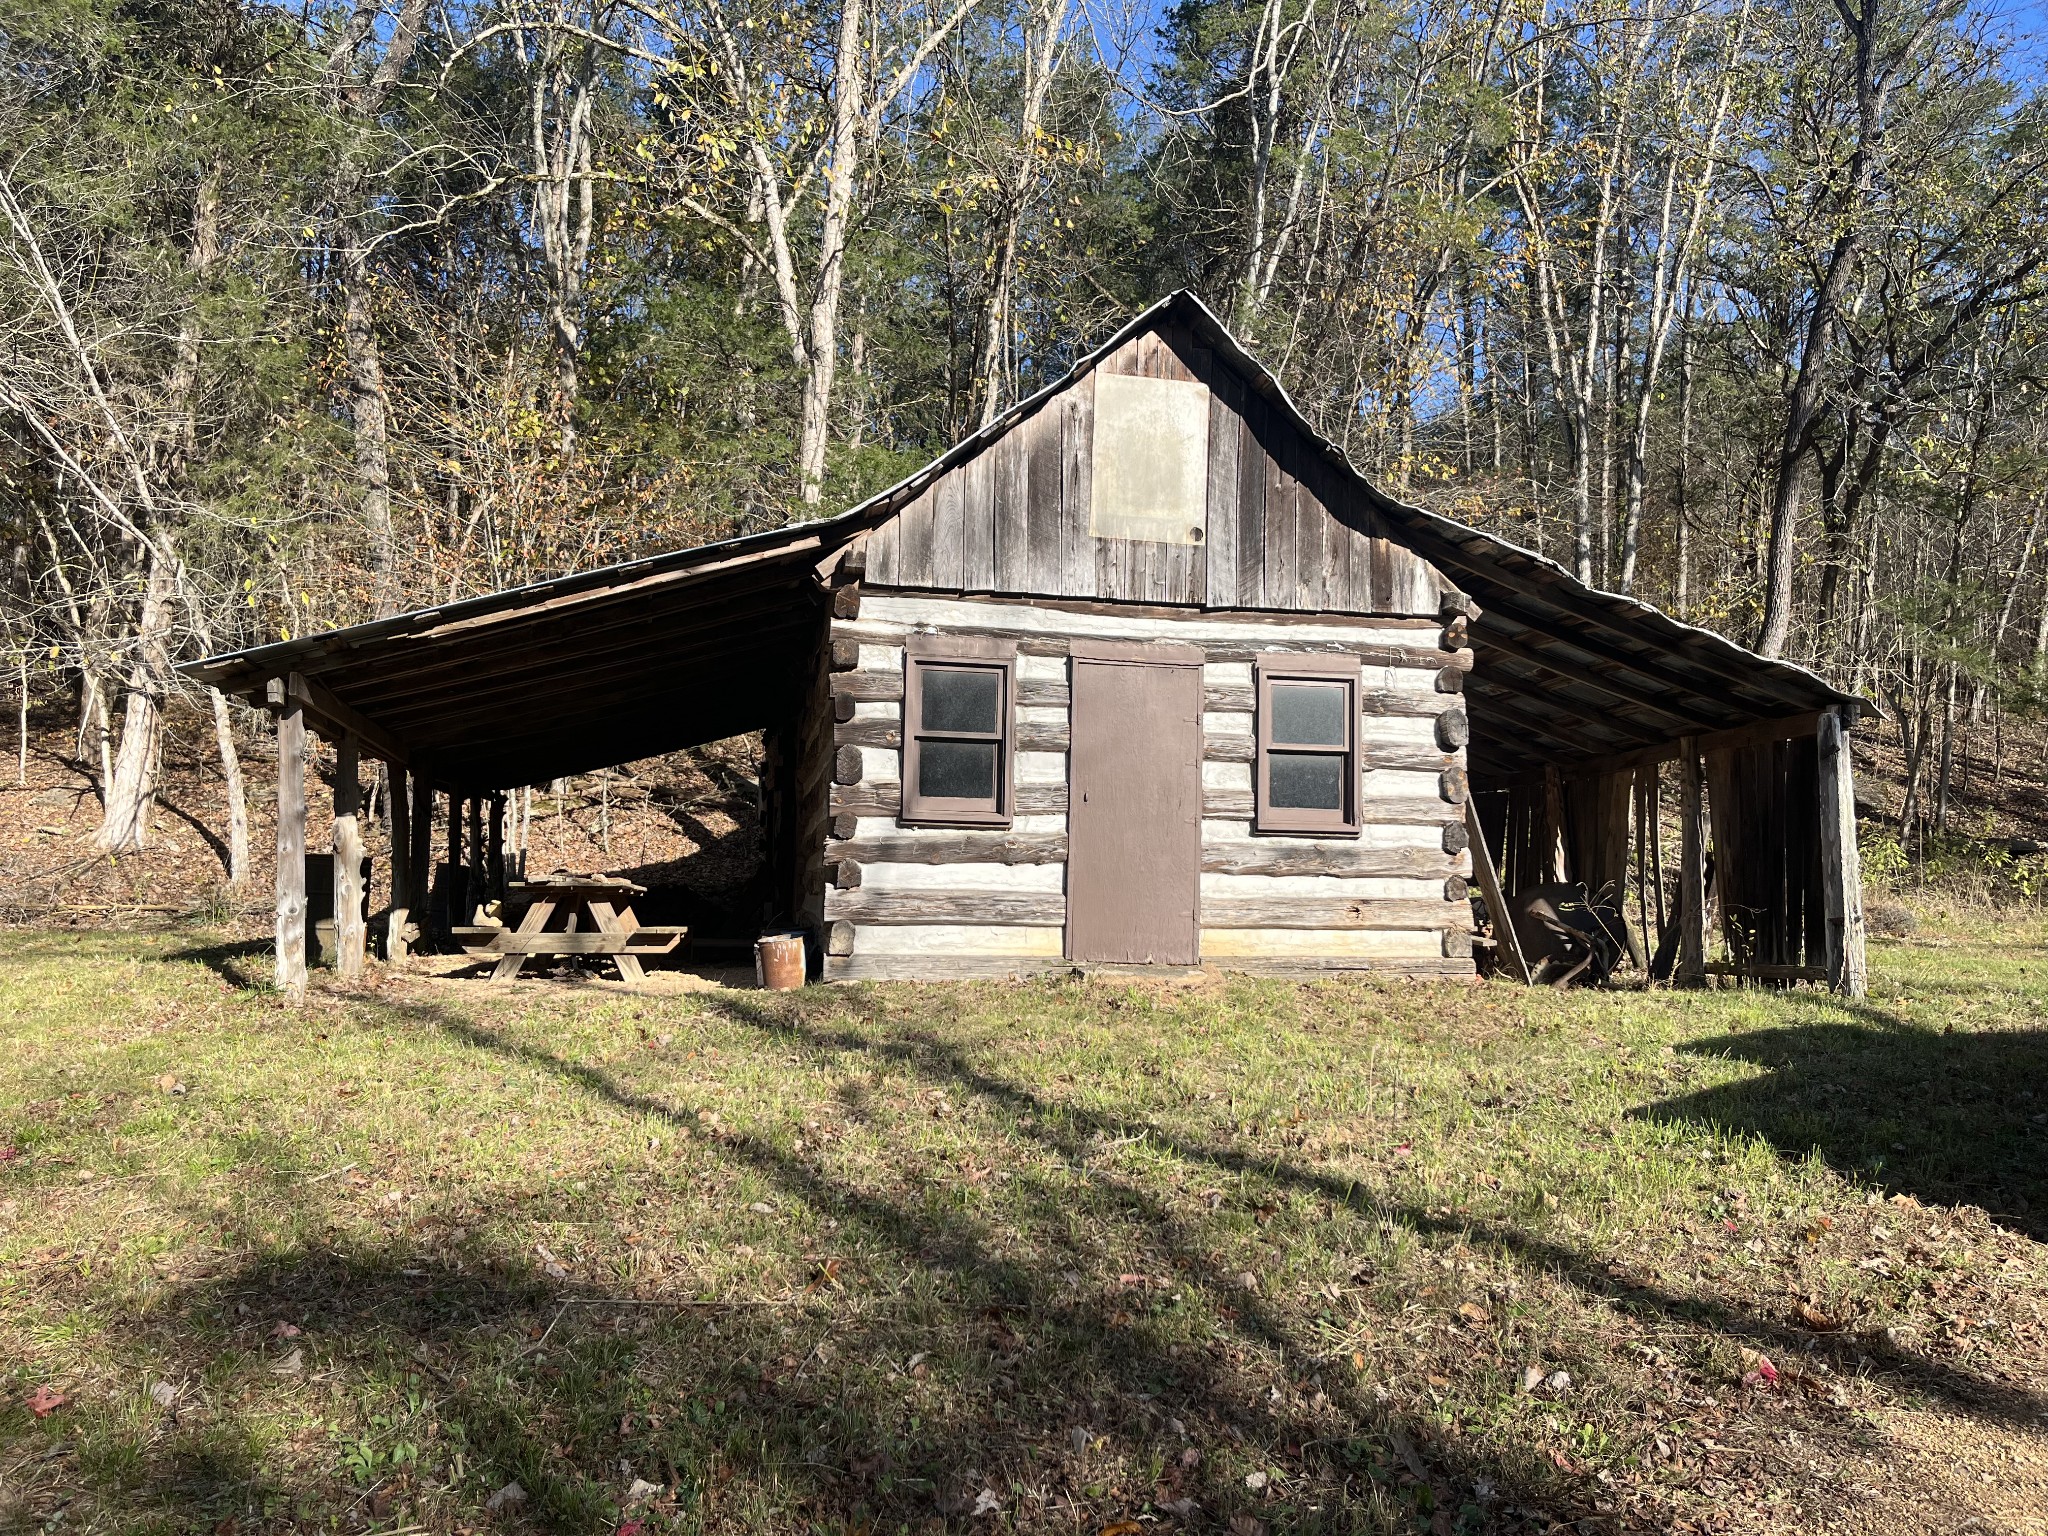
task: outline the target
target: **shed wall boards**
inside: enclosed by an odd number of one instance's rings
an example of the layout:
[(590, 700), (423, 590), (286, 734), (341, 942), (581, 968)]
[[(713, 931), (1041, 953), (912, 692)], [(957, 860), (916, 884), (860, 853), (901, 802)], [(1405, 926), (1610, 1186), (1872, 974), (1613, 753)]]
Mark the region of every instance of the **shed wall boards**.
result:
[(1095, 380), (1091, 533), (1096, 537), (1198, 546), (1206, 537), (1206, 518), (1210, 390), (1204, 382), (1099, 372)]

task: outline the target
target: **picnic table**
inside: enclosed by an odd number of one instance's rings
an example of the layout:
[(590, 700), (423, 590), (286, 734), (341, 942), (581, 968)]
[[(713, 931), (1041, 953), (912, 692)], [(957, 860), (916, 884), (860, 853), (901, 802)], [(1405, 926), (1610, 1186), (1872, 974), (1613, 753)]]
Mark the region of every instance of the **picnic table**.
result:
[(500, 982), (517, 976), (527, 958), (602, 955), (612, 958), (623, 981), (637, 981), (645, 977), (639, 960), (672, 952), (688, 931), (684, 927), (642, 925), (629, 905), (633, 898), (646, 895), (646, 888), (618, 877), (557, 874), (509, 883), (503, 906), (505, 924), (456, 927), (453, 934), (471, 958), (497, 960), (490, 979)]

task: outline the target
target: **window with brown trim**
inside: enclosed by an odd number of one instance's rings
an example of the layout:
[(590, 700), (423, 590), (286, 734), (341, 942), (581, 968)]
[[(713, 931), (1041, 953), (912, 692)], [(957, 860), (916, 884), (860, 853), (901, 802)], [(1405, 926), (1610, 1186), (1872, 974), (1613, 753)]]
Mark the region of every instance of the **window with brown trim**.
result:
[(902, 823), (931, 826), (1008, 827), (1014, 818), (1015, 644), (1012, 640), (960, 635), (912, 635), (907, 640), (904, 709)]
[(1360, 766), (1358, 748), (1360, 666), (1355, 657), (1275, 653), (1256, 660), (1255, 831), (1334, 836), (1359, 835)]

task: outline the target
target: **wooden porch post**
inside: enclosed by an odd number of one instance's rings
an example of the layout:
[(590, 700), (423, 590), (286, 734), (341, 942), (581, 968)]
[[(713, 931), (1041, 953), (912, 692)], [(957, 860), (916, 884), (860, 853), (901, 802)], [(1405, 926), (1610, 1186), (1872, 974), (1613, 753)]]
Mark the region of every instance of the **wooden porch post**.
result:
[(409, 952), (405, 929), (413, 904), (409, 797), (406, 770), (396, 765), (388, 765), (390, 831), (388, 860), (391, 896), (386, 929), (386, 959), (392, 961), (403, 960)]
[(504, 841), (505, 811), (505, 795), (497, 791), (490, 798), (489, 813), (488, 860), (489, 864), (488, 887), (493, 898), (503, 900), (506, 888), (506, 867)]
[(344, 731), (336, 742), (337, 768), (334, 791), (333, 884), (337, 979), (347, 982), (360, 980), (363, 971), (366, 935), (363, 914), (363, 847), (359, 823), (361, 788), (359, 780), (359, 745), (353, 734)]
[[(447, 884), (446, 925), (449, 930), (467, 921), (467, 915), (460, 911), (464, 900), (467, 877), (464, 862), (463, 835), (463, 801), (452, 788), (447, 795), (447, 860), (449, 871)], [(445, 933), (441, 935), (444, 941), (451, 936)]]
[(1862, 998), (1867, 992), (1866, 940), (1861, 897), (1860, 853), (1857, 841), (1852, 754), (1849, 737), (1850, 722), (1840, 710), (1822, 713), (1817, 730), (1821, 854), (1825, 927), (1825, 963), (1831, 986), (1848, 997)]
[(411, 882), (416, 916), (414, 926), (424, 947), (432, 941), (426, 927), (430, 918), (430, 900), (432, 865), (433, 788), (424, 763), (416, 761), (410, 765), (412, 804), (409, 846), (405, 853), (411, 869)]
[(270, 698), (278, 710), (278, 799), (276, 829), (275, 985), (295, 1001), (303, 1000), (307, 984), (306, 955), (305, 845), (306, 798), (305, 777), (306, 742), (304, 720), (293, 686), (298, 680), (295, 674), (284, 688), (272, 682)]
[(484, 825), (481, 796), (471, 795), (466, 799), (467, 829), (466, 850), (470, 863), (470, 878), (466, 881), (461, 922), (467, 924), (474, 922), (476, 909), (487, 900), (488, 859), (484, 847)]
[(1705, 830), (1703, 815), (1703, 784), (1697, 737), (1681, 738), (1681, 827), (1680, 876), (1677, 917), (1680, 925), (1679, 953), (1675, 976), (1678, 985), (1690, 987), (1704, 986), (1706, 939)]

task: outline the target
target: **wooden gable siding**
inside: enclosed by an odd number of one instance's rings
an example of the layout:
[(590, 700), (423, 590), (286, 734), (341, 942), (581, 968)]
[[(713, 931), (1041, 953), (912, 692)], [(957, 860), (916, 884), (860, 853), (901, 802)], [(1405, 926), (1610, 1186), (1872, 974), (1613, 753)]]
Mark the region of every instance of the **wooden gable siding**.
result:
[[(1224, 609), (1434, 616), (1445, 584), (1427, 562), (1395, 540), (1338, 468), (1184, 326), (1167, 323), (1134, 336), (971, 457), (938, 477), (869, 539), (866, 579), (881, 587), (1139, 602)], [(1090, 532), (1096, 377), (1106, 372), (1202, 382), (1211, 390), (1204, 541), (1194, 546), (1096, 537)]]

